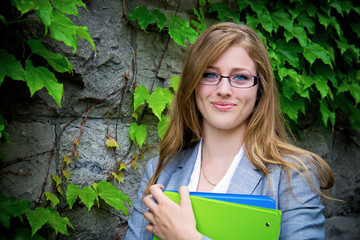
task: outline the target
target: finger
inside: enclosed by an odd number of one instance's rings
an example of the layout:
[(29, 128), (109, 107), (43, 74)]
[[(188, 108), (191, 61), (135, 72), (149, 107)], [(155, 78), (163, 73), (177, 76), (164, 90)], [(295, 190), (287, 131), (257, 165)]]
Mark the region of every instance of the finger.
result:
[(143, 202), (150, 211), (154, 212), (155, 208), (156, 210), (157, 204), (154, 199), (152, 194), (150, 194), (146, 196), (143, 200)]
[(158, 202), (166, 201), (166, 199), (168, 199), (163, 192), (161, 188), (161, 186), (163, 187), (162, 185), (158, 184), (156, 184), (151, 186), (150, 186), (149, 190), (150, 192), (156, 200)]
[(158, 187), (163, 191), (164, 189), (164, 185), (160, 184), (153, 184)]
[(154, 217), (153, 213), (152, 213), (149, 211), (145, 211), (144, 216), (145, 219), (148, 220), (152, 225), (154, 222)]
[(189, 190), (187, 186), (181, 186), (179, 189), (180, 201), (179, 205), (182, 207), (192, 208), (191, 205), (191, 201), (189, 193)]
[(154, 229), (154, 227), (150, 222), (145, 228), (146, 231), (152, 234), (154, 234), (154, 231), (153, 233)]

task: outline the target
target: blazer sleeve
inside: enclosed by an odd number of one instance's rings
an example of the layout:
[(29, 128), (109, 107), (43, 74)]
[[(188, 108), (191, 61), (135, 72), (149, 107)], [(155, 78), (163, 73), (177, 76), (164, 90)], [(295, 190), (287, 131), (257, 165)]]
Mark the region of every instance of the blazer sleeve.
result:
[[(322, 213), (324, 207), (321, 203), (321, 197), (309, 187), (309, 186), (304, 180), (303, 176), (292, 170), (291, 177), (291, 191), (285, 175), (280, 178), (279, 195), (279, 209), (282, 210), (282, 216), (280, 234), (280, 239), (299, 239), (303, 240), (310, 239), (325, 239), (325, 218)], [(319, 189), (319, 183), (316, 177), (312, 174), (317, 188)]]
[(158, 158), (153, 158), (147, 163), (145, 173), (140, 183), (136, 199), (133, 205), (134, 206), (132, 215), (128, 221), (129, 227), (126, 234), (125, 239), (126, 240), (140, 239), (143, 240), (151, 240), (153, 235), (146, 231), (145, 228), (148, 222), (143, 215), (147, 209), (146, 205), (141, 203), (142, 195), (149, 180), (153, 174), (155, 170), (157, 164)]

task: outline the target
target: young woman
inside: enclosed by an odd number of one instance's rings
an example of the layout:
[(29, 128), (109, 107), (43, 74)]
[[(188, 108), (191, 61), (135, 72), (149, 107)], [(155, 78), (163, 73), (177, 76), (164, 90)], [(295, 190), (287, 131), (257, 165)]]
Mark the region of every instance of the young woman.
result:
[[(125, 239), (151, 239), (152, 233), (163, 239), (208, 239), (197, 231), (188, 191), (195, 191), (263, 195), (268, 195), (276, 201), (276, 207), (282, 211), (280, 239), (325, 239), (323, 207), (320, 201), (323, 194), (320, 189), (329, 189), (333, 184), (333, 176), (331, 170), (324, 160), (312, 153), (294, 146), (289, 143), (277, 99), (277, 90), (266, 48), (255, 32), (247, 26), (230, 23), (223, 23), (212, 26), (202, 33), (191, 47), (184, 63), (180, 85), (173, 103), (169, 128), (161, 143), (159, 157), (148, 161), (145, 174), (140, 184), (133, 214), (129, 221), (129, 229)], [(162, 193), (163, 189), (172, 190), (179, 190), (181, 201), (178, 206)]]

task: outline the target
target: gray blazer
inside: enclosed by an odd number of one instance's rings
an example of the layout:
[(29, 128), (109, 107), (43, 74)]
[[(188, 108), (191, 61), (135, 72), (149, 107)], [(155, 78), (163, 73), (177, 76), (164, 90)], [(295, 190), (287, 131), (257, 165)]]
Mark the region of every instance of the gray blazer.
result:
[[(270, 166), (270, 185), (267, 187), (267, 177), (256, 169), (252, 165), (244, 154), (235, 172), (228, 189), (227, 193), (261, 195), (267, 195), (276, 201), (276, 208), (281, 210), (282, 214), (280, 234), (280, 239), (302, 240), (309, 239), (325, 239), (325, 219), (322, 213), (324, 207), (321, 203), (319, 195), (315, 194), (308, 186), (297, 172), (292, 172), (292, 190), (296, 197), (290, 192), (286, 177), (278, 166)], [(159, 177), (157, 183), (164, 185), (166, 190), (178, 190), (180, 186), (188, 185), (196, 159), (198, 148), (198, 144), (196, 146), (182, 151), (171, 160), (166, 166)], [(125, 239), (130, 240), (135, 239), (139, 239), (143, 240), (152, 239), (152, 235), (144, 229), (148, 222), (142, 215), (147, 209), (145, 205), (141, 203), (141, 198), (148, 181), (154, 172), (159, 158), (153, 158), (147, 164), (145, 174), (140, 184), (136, 201), (135, 199), (133, 213), (128, 222), (129, 226)], [(204, 236), (202, 239), (210, 239)]]

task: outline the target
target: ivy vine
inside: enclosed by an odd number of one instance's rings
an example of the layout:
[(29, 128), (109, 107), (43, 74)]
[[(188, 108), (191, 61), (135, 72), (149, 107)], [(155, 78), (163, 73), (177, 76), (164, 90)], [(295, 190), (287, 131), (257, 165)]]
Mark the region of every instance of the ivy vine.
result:
[(360, 110), (358, 105), (360, 101), (360, 77), (359, 62), (360, 50), (358, 41), (360, 34), (360, 24), (359, 20), (360, 10), (359, 4), (353, 1), (338, 1), (334, 0), (315, 2), (308, 0), (294, 0), (277, 2), (257, 0), (253, 1), (238, 1), (230, 6), (223, 2), (212, 3), (212, 1), (200, 0), (198, 4), (199, 9), (193, 9), (193, 20), (188, 21), (171, 14), (169, 18), (157, 9), (150, 11), (143, 6), (134, 9), (129, 15), (129, 20), (136, 20), (143, 31), (162, 31), (167, 30), (170, 37), (180, 46), (185, 46), (195, 40), (198, 34), (207, 28), (205, 16), (209, 18), (216, 18), (221, 21), (232, 21), (238, 23), (245, 23), (255, 29), (262, 39), (268, 50), (275, 76), (279, 86), (281, 107), (291, 126), (295, 130), (301, 127), (306, 114), (310, 112), (316, 116), (319, 124), (334, 130), (336, 122), (336, 116), (347, 116), (343, 118), (353, 127), (360, 130)]

